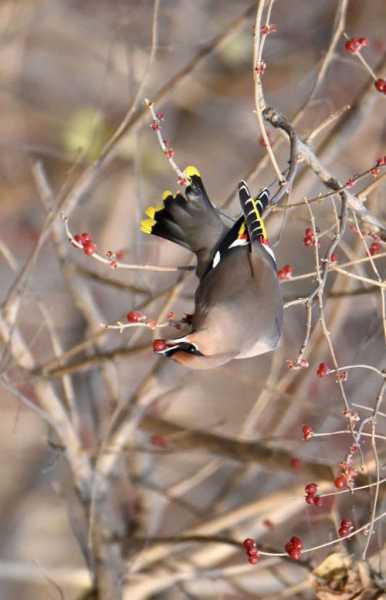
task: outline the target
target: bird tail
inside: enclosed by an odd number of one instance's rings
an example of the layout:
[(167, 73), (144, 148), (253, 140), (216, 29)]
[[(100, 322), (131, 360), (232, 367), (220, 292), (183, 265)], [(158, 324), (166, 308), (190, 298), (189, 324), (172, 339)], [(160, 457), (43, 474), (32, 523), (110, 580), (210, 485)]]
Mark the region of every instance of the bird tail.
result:
[(268, 238), (263, 217), (263, 213), (269, 202), (270, 195), (268, 189), (264, 188), (258, 195), (256, 198), (253, 198), (245, 181), (241, 181), (239, 185), (239, 194), (240, 202), (244, 215), (249, 235), (251, 241), (258, 241), (261, 243), (266, 243)]
[(220, 217), (215, 207), (210, 201), (205, 189), (199, 172), (196, 167), (190, 166), (183, 171), (189, 183), (185, 190), (185, 197), (180, 193), (173, 194), (167, 190), (162, 196), (162, 203), (156, 206), (147, 207), (146, 214), (148, 218), (141, 222), (141, 231), (146, 234), (152, 234), (176, 243), (196, 253), (203, 260), (207, 260), (210, 252), (227, 230)]
[(181, 221), (184, 221), (182, 214), (185, 210), (185, 201), (182, 195), (178, 193), (174, 195), (169, 191), (165, 191), (162, 195), (162, 202), (158, 205), (154, 206), (150, 206), (146, 209), (145, 213), (148, 218), (141, 221), (141, 231), (146, 234), (155, 235), (173, 242), (187, 248), (190, 248), (185, 236)]

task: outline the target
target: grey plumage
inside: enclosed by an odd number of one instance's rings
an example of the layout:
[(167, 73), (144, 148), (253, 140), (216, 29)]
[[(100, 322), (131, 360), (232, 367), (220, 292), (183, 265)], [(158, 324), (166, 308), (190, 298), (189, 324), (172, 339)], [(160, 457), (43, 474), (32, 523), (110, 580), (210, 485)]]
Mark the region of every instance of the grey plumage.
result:
[(283, 320), (283, 306), (273, 253), (267, 244), (265, 228), (261, 213), (268, 201), (269, 195), (265, 189), (257, 199), (251, 199), (247, 185), (241, 181), (239, 188), (241, 205), (244, 213), (232, 227), (227, 227), (208, 197), (197, 169), (188, 166), (186, 173), (191, 182), (185, 191), (186, 199), (180, 194), (174, 198), (170, 195), (165, 198), (163, 207), (154, 210), (153, 218), (143, 228), (146, 232), (170, 239), (191, 249), (197, 256), (197, 273), (199, 284), (195, 294), (195, 310), (192, 320), (192, 331), (188, 335), (172, 340), (166, 340), (168, 346), (162, 353), (187, 366), (199, 369), (212, 368), (226, 363), (233, 359), (248, 358), (274, 350), (280, 342)]

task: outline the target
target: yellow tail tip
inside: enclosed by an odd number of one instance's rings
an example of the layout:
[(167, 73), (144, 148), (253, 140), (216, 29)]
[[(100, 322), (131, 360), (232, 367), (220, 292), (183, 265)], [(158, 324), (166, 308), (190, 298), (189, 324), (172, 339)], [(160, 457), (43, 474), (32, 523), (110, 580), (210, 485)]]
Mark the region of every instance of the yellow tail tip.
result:
[(154, 219), (144, 219), (146, 220), (142, 220), (141, 223), (140, 228), (142, 232), (146, 234), (150, 234), (152, 233), (152, 229), (156, 222), (155, 223)]
[(155, 214), (156, 210), (155, 207), (151, 206), (149, 206), (146, 210), (145, 212), (146, 216), (150, 217), (150, 219), (154, 219)]
[(184, 169), (184, 175), (189, 178), (193, 177), (191, 176), (196, 176), (201, 177), (199, 170), (194, 166), (189, 166)]
[(154, 220), (155, 214), (163, 209), (165, 207), (162, 205), (161, 205), (154, 206), (150, 206), (146, 209), (145, 213), (150, 219)]
[(170, 197), (173, 197), (173, 195), (171, 191), (167, 190), (165, 190), (162, 195), (162, 198), (164, 201)]

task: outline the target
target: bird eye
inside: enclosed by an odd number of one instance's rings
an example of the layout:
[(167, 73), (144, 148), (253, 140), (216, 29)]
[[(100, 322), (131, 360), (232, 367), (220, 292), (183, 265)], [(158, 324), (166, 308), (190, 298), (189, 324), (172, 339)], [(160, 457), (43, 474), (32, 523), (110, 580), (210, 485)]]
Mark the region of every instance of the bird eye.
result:
[(194, 344), (186, 342), (183, 342), (179, 344), (179, 350), (182, 351), (192, 354), (200, 356), (204, 356), (203, 355)]

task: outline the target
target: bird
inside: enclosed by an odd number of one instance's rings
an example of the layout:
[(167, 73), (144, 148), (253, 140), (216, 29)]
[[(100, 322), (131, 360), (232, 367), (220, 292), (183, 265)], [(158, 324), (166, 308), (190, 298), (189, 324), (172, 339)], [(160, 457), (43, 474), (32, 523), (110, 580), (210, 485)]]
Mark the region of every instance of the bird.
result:
[(195, 309), (190, 321), (192, 329), (189, 333), (153, 346), (155, 351), (190, 369), (209, 369), (221, 366), (234, 359), (246, 359), (273, 351), (279, 346), (283, 325), (283, 303), (278, 276), (275, 256), (269, 244), (263, 214), (270, 200), (270, 192), (265, 187), (254, 199), (245, 180), (239, 183), (238, 190), (242, 214), (232, 225), (211, 201), (204, 186), (199, 170), (194, 166), (188, 166), (183, 172), (188, 184), (183, 194), (179, 192), (173, 195), (170, 191), (163, 192), (161, 204), (147, 208), (146, 213), (147, 218), (141, 222), (141, 231), (146, 234), (158, 236), (186, 248), (196, 255), (197, 261), (196, 271), (198, 286), (195, 292)]

